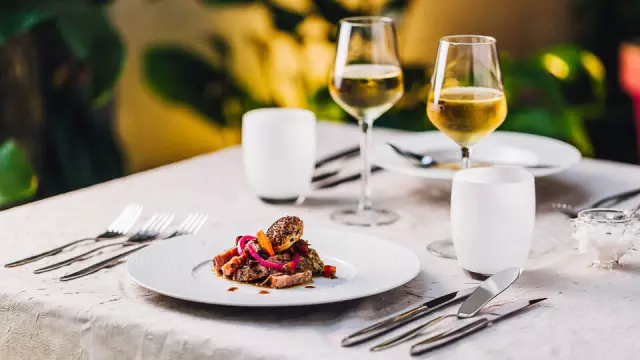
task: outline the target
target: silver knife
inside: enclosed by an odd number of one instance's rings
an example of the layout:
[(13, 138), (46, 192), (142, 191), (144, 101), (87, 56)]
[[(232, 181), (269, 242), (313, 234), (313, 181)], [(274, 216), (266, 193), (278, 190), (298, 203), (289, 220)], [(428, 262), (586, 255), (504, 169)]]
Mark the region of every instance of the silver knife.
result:
[(487, 314), (483, 317), (475, 321), (452, 329), (442, 334), (436, 335), (417, 344), (413, 345), (410, 352), (412, 356), (418, 356), (444, 346), (495, 324), (500, 321), (515, 315), (547, 299), (548, 298), (538, 298), (538, 299), (519, 301), (514, 303), (501, 306)]
[[(382, 351), (416, 338), (425, 334), (425, 330), (430, 329), (444, 319), (451, 318), (466, 319), (475, 316), (486, 304), (508, 288), (512, 284), (518, 279), (522, 271), (522, 268), (509, 268), (493, 275), (480, 284), (468, 298), (463, 303), (456, 314), (443, 315), (430, 320), (426, 323), (414, 328), (379, 344), (370, 349), (372, 351)], [(444, 332), (440, 331), (435, 333), (436, 335)], [(432, 334), (431, 338), (436, 336)]]
[(346, 337), (342, 340), (342, 346), (347, 347), (355, 345), (377, 337), (387, 333), (403, 325), (425, 316), (439, 309), (462, 301), (469, 297), (476, 288), (470, 288), (464, 290), (453, 292), (428, 301), (417, 307), (368, 327), (352, 334)]

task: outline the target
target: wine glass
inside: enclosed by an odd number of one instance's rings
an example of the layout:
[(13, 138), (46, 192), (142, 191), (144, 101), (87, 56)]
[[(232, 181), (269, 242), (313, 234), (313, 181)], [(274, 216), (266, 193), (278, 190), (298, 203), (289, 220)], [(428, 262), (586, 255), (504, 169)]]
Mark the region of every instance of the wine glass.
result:
[(395, 25), (390, 18), (372, 16), (343, 18), (339, 23), (337, 48), (334, 67), (331, 72), (329, 87), (331, 96), (342, 108), (356, 119), (362, 132), (360, 147), (360, 155), (363, 162), (361, 196), (357, 207), (336, 210), (331, 214), (332, 219), (349, 225), (371, 226), (394, 223), (399, 217), (394, 211), (373, 207), (371, 199), (371, 189), (369, 181), (371, 173), (370, 153), (371, 137), (371, 129), (375, 120), (388, 110), (401, 98), (404, 91), (403, 76), (398, 57)]
[[(471, 168), (470, 160), (471, 150), (474, 145), (501, 125), (507, 114), (507, 104), (503, 89), (501, 73), (495, 39), (487, 36), (473, 35), (455, 35), (444, 37), (440, 40), (427, 103), (427, 114), (432, 123), (461, 147), (461, 169)], [(433, 254), (447, 258), (456, 258), (451, 239), (431, 242), (427, 248)]]

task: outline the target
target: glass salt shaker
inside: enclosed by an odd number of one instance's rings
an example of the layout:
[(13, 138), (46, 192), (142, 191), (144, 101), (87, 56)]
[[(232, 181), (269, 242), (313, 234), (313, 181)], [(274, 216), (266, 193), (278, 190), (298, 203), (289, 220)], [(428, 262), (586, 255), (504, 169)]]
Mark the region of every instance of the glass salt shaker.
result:
[(593, 265), (610, 269), (614, 266), (620, 266), (620, 259), (634, 248), (634, 244), (640, 234), (640, 222), (636, 216), (631, 216), (631, 211), (620, 209), (613, 209), (596, 208), (581, 211), (576, 219), (572, 221), (575, 228), (573, 236), (578, 242), (578, 248), (580, 253), (589, 253), (593, 254)]

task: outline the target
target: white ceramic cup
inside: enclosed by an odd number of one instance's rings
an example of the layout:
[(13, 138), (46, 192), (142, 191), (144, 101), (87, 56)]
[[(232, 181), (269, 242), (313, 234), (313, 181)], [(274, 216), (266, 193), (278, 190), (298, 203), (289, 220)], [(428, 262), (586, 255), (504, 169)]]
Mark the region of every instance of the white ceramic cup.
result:
[(309, 110), (290, 108), (264, 108), (250, 111), (244, 114), (242, 122), (242, 144), (244, 168), (250, 186), (258, 197), (267, 203), (287, 203), (294, 202), (309, 193), (315, 164), (316, 136), (316, 119), (314, 114)]
[(451, 201), (451, 222), (453, 242), (459, 265), (473, 277), (482, 278), (511, 267), (524, 267), (530, 250), (535, 220), (535, 188), (533, 175), (523, 169), (511, 167), (493, 167), (489, 168), (474, 168), (457, 172), (453, 179)]

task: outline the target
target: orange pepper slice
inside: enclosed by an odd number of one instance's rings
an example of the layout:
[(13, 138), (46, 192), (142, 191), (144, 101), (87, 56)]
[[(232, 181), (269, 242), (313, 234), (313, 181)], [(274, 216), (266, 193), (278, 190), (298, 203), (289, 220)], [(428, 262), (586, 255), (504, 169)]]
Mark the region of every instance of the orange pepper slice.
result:
[(257, 237), (259, 246), (266, 251), (269, 256), (274, 256), (275, 254), (271, 243), (269, 239), (266, 235), (263, 230), (259, 230), (256, 235)]

